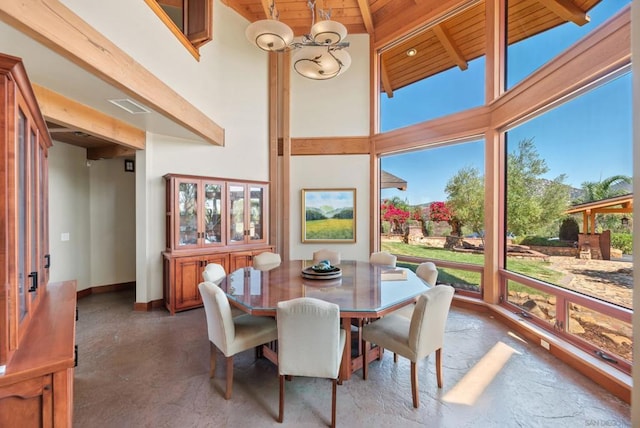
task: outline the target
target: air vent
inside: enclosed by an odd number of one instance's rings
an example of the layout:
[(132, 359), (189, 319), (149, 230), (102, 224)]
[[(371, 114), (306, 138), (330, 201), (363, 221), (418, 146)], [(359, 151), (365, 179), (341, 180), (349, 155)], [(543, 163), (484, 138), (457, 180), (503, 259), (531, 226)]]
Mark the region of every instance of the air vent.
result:
[(108, 101), (121, 108), (132, 114), (145, 114), (150, 113), (150, 110), (140, 104), (137, 103), (132, 100), (128, 99), (109, 99)]

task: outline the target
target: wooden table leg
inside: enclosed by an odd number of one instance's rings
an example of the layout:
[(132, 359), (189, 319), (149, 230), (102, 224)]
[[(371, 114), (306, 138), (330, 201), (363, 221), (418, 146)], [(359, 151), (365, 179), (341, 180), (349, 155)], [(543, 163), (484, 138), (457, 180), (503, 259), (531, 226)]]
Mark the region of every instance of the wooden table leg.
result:
[(340, 371), (340, 385), (343, 380), (349, 380), (351, 376), (351, 318), (346, 317), (342, 319), (342, 324), (345, 331), (346, 336), (345, 341), (345, 345), (342, 359)]

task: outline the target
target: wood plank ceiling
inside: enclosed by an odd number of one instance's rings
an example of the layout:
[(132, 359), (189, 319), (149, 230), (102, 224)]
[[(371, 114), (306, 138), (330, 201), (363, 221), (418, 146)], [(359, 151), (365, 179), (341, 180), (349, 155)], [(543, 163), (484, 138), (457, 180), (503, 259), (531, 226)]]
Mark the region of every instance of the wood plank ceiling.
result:
[[(331, 19), (341, 22), (351, 34), (370, 34), (375, 48), (381, 48), (381, 91), (391, 98), (395, 91), (420, 80), (455, 67), (465, 70), (470, 61), (485, 55), (485, 0), (468, 1), (464, 9), (454, 8), (460, 2), (435, 0), (316, 0), (316, 10), (330, 11)], [(581, 26), (588, 22), (587, 12), (601, 0), (508, 0), (508, 43), (512, 44), (569, 21)], [(309, 32), (311, 24), (311, 13), (306, 0), (276, 0), (275, 5), (280, 20), (290, 26), (297, 37)], [(226, 5), (251, 22), (267, 18), (272, 0), (221, 0)], [(64, 142), (90, 148), (113, 143), (99, 141), (89, 136), (80, 136), (71, 129), (67, 132), (53, 125), (54, 138)], [(403, 33), (411, 30), (413, 35), (409, 38), (391, 43)], [(389, 42), (388, 48), (381, 45)], [(410, 57), (409, 51), (416, 52)]]

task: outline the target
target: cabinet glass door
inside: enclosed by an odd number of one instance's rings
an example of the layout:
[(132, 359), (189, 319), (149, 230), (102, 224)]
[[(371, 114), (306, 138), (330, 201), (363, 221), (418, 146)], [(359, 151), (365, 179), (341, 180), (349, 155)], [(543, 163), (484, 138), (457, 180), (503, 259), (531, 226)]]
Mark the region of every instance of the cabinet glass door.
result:
[(245, 186), (241, 185), (236, 185), (230, 184), (228, 188), (229, 212), (229, 244), (245, 242)]
[(31, 129), (29, 134), (30, 138), (29, 149), (29, 161), (30, 169), (29, 180), (30, 200), (28, 204), (29, 210), (29, 223), (28, 230), (30, 254), (29, 261), (29, 270), (28, 279), (30, 295), (32, 300), (36, 298), (39, 293), (38, 289), (40, 272), (39, 261), (40, 263), (39, 251), (40, 240), (38, 234), (38, 213), (40, 212), (39, 201), (37, 186), (37, 180), (39, 168), (38, 161), (38, 144), (35, 130)]
[(222, 220), (223, 200), (223, 185), (220, 183), (208, 182), (204, 182), (203, 186), (204, 188), (204, 245), (224, 245)]
[(198, 185), (196, 182), (184, 181), (180, 181), (178, 189), (178, 215), (179, 221), (178, 238), (177, 242), (179, 247), (194, 246), (198, 244), (198, 214), (197, 210), (198, 198)]
[(259, 241), (265, 239), (264, 222), (264, 206), (265, 188), (261, 186), (250, 185), (250, 198), (248, 234), (250, 241)]
[(17, 215), (18, 233), (17, 252), (18, 264), (17, 268), (18, 316), (18, 321), (21, 322), (27, 314), (28, 309), (27, 304), (28, 287), (27, 266), (27, 200), (28, 196), (27, 189), (27, 134), (26, 136), (27, 129), (26, 116), (20, 110), (18, 122), (17, 159), (16, 165), (18, 174), (18, 208)]

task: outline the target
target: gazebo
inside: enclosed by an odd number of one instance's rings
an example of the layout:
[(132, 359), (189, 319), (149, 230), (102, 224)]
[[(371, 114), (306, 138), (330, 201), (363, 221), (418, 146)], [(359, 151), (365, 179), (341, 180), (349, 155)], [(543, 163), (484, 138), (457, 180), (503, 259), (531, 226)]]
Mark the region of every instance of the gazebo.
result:
[[(584, 203), (576, 205), (565, 211), (565, 214), (575, 214), (582, 213), (583, 219), (582, 233), (579, 234), (578, 247), (580, 251), (580, 257), (589, 258), (600, 258), (604, 260), (610, 260), (610, 231), (606, 231), (601, 234), (595, 233), (595, 218), (597, 214), (612, 214), (617, 213), (628, 214), (633, 212), (633, 193), (626, 194), (601, 200)], [(600, 257), (593, 257), (592, 249), (599, 249)]]

